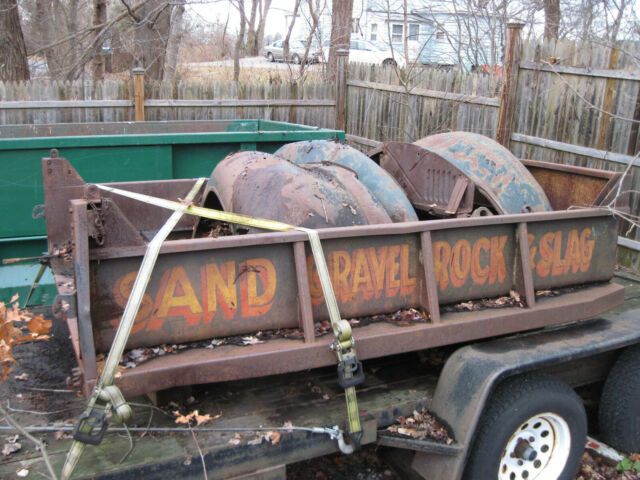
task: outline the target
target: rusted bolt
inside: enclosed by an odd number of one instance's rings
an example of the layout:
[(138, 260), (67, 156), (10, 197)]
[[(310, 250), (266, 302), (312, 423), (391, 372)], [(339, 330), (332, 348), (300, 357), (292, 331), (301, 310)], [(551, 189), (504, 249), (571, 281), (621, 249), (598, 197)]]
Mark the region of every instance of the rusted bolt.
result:
[(528, 441), (524, 439), (519, 439), (516, 446), (514, 450), (515, 456), (519, 458), (524, 460), (531, 461), (535, 460), (537, 456), (536, 450), (532, 448)]

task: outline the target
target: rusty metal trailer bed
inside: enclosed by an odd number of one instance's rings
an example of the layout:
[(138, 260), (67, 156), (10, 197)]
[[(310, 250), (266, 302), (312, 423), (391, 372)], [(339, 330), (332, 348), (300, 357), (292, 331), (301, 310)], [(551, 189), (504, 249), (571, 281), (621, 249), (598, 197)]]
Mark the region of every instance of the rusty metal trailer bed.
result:
[[(426, 322), (403, 327), (379, 322), (354, 330), (361, 360), (512, 333), (582, 319), (602, 313), (622, 302), (622, 288), (610, 283), (615, 263), (617, 220), (603, 207), (560, 211), (353, 227), (327, 228), (319, 231), (342, 316), (350, 319), (417, 306), (429, 314)], [(180, 386), (278, 374), (335, 364), (328, 337), (316, 337), (314, 325), (328, 318), (313, 262), (303, 232), (266, 233), (214, 238), (194, 238), (196, 218), (183, 218), (170, 241), (164, 243), (127, 347), (190, 342), (280, 328), (300, 328), (302, 340), (277, 339), (240, 349), (228, 346), (211, 349), (193, 349), (176, 356), (163, 356), (122, 372), (116, 382), (127, 396)], [(83, 371), (85, 392), (90, 391), (97, 376), (96, 354), (108, 351), (148, 239), (168, 216), (167, 211), (101, 191), (84, 182), (65, 159), (54, 157), (42, 159), (49, 247), (64, 253), (50, 259), (60, 295), (55, 305), (67, 320)], [(117, 187), (165, 198), (182, 198), (194, 183), (190, 179), (112, 184)], [(513, 290), (525, 306), (443, 314), (440, 306), (481, 298), (509, 295)], [(580, 204), (600, 197), (620, 174), (592, 176), (591, 199), (578, 192)], [(551, 298), (536, 298), (536, 291), (581, 285), (581, 289)], [(591, 173), (573, 166), (559, 173), (571, 181)], [(532, 166), (549, 177), (555, 170), (536, 161)], [(561, 200), (550, 194), (551, 202), (567, 201), (565, 190)]]

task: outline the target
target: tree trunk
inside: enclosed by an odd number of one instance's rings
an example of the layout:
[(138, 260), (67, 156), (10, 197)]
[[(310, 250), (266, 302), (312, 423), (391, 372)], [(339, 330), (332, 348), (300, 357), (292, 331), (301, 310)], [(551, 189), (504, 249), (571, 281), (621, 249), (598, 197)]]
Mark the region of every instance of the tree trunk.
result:
[(240, 29), (237, 35), (234, 51), (234, 72), (233, 74), (234, 82), (239, 82), (240, 65), (239, 63), (241, 50), (244, 43), (245, 30), (246, 18), (244, 7), (244, 0), (237, 0), (237, 4), (236, 6), (240, 14)]
[(260, 55), (264, 41), (264, 37), (266, 21), (267, 17), (271, 4), (271, 0), (264, 0), (264, 5), (262, 11), (262, 15), (259, 22), (256, 35), (256, 46), (255, 50), (254, 55)]
[(257, 53), (254, 53), (256, 46), (256, 30), (255, 25), (258, 6), (259, 0), (252, 0), (251, 11), (248, 27), (246, 48), (250, 55), (257, 55)]
[(18, 12), (17, 0), (0, 0), (0, 81), (15, 81), (28, 80), (29, 78), (26, 49)]
[[(94, 81), (103, 81), (105, 68), (104, 54), (102, 51), (102, 41), (99, 41), (95, 47), (95, 55), (92, 60), (92, 77)], [(94, 0), (93, 19), (93, 26), (104, 24), (107, 19), (107, 9), (106, 0)], [(96, 30), (95, 35), (99, 35), (99, 30)]]
[(299, 71), (300, 75), (300, 78), (302, 78), (304, 71), (306, 67), (313, 37), (317, 29), (321, 12), (320, 6), (318, 0), (316, 5), (313, 4), (314, 0), (307, 0), (310, 14), (311, 18), (311, 26), (310, 30), (306, 39), (306, 44), (304, 53), (300, 63), (300, 67)]
[(353, 0), (346, 0), (342, 1), (334, 1), (332, 7), (332, 23), (329, 56), (327, 66), (327, 76), (329, 81), (336, 81), (337, 65), (336, 49), (343, 49), (349, 51), (352, 19)]
[(559, 34), (560, 14), (560, 4), (559, 0), (544, 0), (544, 6), (545, 19), (544, 38), (547, 39), (558, 39)]
[(290, 39), (292, 32), (297, 16), (298, 11), (301, 1), (302, 0), (295, 0), (293, 12), (293, 16), (288, 28), (287, 33), (283, 42), (283, 58), (286, 59), (289, 57), (289, 45)]
[(136, 46), (136, 56), (141, 65), (145, 70), (145, 75), (147, 79), (154, 80), (161, 80), (163, 76), (168, 38), (170, 29), (170, 6), (168, 0), (151, 0), (140, 8), (137, 13), (140, 19), (137, 25), (135, 34)]
[(174, 79), (177, 66), (177, 61), (180, 44), (184, 33), (183, 26), (183, 16), (185, 8), (183, 4), (179, 4), (174, 9), (171, 19), (171, 28), (167, 51), (167, 64), (164, 73), (164, 80), (173, 81)]
[(169, 43), (167, 47), (167, 65), (164, 71), (164, 79), (172, 82), (176, 75), (176, 70), (178, 63), (178, 53), (184, 32), (182, 25), (182, 19), (184, 15), (184, 4), (180, 4), (175, 7), (171, 16), (171, 32), (169, 36)]

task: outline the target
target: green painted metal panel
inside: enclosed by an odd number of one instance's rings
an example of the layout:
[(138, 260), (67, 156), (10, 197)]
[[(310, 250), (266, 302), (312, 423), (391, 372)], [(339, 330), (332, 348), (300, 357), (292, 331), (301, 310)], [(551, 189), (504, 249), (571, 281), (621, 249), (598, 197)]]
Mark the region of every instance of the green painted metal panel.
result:
[[(0, 157), (3, 174), (0, 183), (0, 215), (3, 220), (0, 224), (0, 237), (10, 237), (40, 235), (47, 233), (44, 219), (36, 220), (32, 219), (31, 214), (33, 207), (44, 202), (42, 186), (41, 158), (49, 155), (49, 149), (29, 149), (27, 150), (8, 150), (0, 151)], [(169, 146), (151, 146), (131, 148), (120, 146), (107, 147), (59, 148), (59, 154), (69, 159), (76, 170), (89, 182), (102, 182), (165, 179), (172, 179), (171, 150)]]
[[(285, 143), (303, 140), (336, 138), (344, 142), (345, 132), (301, 125), (263, 120), (238, 120), (234, 121), (125, 122), (112, 123), (0, 126), (0, 167), (3, 173), (0, 183), (0, 214), (3, 220), (0, 224), (0, 259), (37, 256), (46, 251), (45, 224), (43, 219), (35, 220), (30, 216), (34, 206), (43, 203), (41, 158), (49, 156), (51, 148), (59, 150), (59, 156), (66, 157), (87, 182), (129, 181), (180, 178), (208, 177), (217, 163), (227, 155), (241, 149), (241, 144), (254, 145), (257, 150), (273, 153)], [(27, 288), (23, 277), (31, 275), (34, 265), (26, 265), (24, 269), (10, 269), (0, 265), (0, 277), (15, 279), (6, 289), (0, 287), (0, 300), (8, 300), (13, 293), (12, 285), (23, 290)]]

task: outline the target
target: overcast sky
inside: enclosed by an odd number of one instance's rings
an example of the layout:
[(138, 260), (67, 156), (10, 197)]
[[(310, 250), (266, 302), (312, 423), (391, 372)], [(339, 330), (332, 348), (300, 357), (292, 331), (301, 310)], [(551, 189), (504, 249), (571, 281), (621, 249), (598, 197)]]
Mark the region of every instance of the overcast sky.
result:
[[(237, 9), (227, 0), (201, 0), (201, 3), (190, 4), (191, 14), (195, 21), (211, 22), (212, 23), (219, 22), (224, 23), (229, 14), (229, 25), (232, 30), (236, 30), (239, 26), (239, 15)], [(265, 29), (266, 35), (273, 35), (279, 32), (284, 36), (287, 27), (285, 15), (292, 12), (294, 0), (272, 0), (271, 6), (268, 14)], [(245, 8), (249, 10), (251, 2), (245, 1)]]

